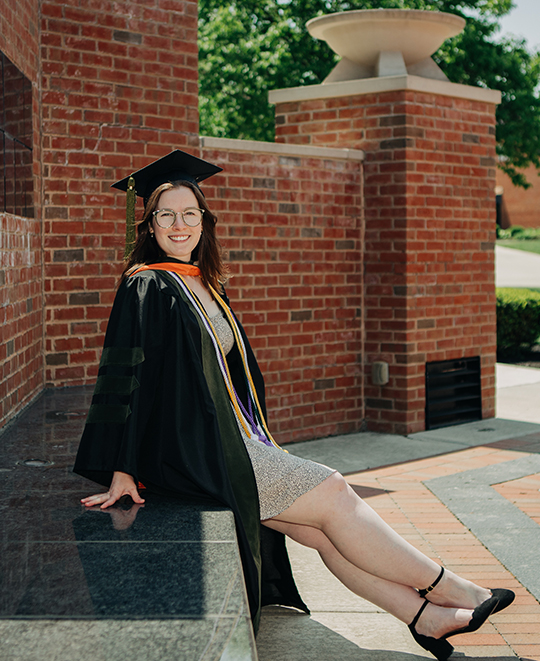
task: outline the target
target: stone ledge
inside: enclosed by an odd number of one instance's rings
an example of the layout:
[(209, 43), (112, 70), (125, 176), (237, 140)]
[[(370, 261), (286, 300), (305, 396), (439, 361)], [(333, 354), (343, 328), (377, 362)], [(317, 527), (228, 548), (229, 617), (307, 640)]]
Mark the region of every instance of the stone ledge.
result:
[(404, 76), (393, 76), (363, 79), (274, 90), (269, 92), (269, 102), (272, 104), (330, 98), (391, 91), (408, 90), (466, 99), (486, 103), (497, 104), (501, 103), (501, 92), (497, 90), (486, 89), (410, 75)]
[[(2, 540), (0, 571), (4, 578), (0, 603), (0, 659), (7, 661), (123, 661), (176, 661), (180, 659), (234, 659), (240, 661), (256, 661), (257, 655), (232, 512), (216, 503), (192, 501), (146, 493), (144, 506), (121, 502), (105, 511), (84, 509), (79, 499), (102, 488), (72, 472), (73, 454), (81, 434), (92, 393), (92, 387), (48, 390), (1, 433), (0, 462), (2, 485), (0, 492), (0, 533)], [(47, 462), (44, 466), (30, 466), (19, 463), (32, 457)]]
[(332, 148), (258, 141), (220, 138), (200, 136), (200, 147), (206, 149), (216, 149), (232, 151), (240, 151), (281, 155), (320, 158), (324, 158), (336, 160), (342, 160), (363, 161), (365, 157), (365, 151), (356, 149)]
[(4, 661), (125, 661), (176, 661), (182, 659), (233, 659), (239, 661), (253, 661), (257, 658), (255, 648), (246, 647), (245, 641), (252, 638), (250, 618), (232, 618), (220, 617), (191, 620), (165, 619), (144, 620), (138, 619), (106, 620), (54, 619), (44, 620), (0, 620), (0, 658)]

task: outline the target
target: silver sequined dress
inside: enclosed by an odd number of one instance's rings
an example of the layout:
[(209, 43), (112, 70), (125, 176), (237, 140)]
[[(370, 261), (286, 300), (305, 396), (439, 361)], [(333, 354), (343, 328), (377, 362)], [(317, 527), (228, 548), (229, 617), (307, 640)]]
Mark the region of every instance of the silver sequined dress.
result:
[[(260, 504), (260, 519), (264, 520), (275, 516), (287, 509), (297, 498), (314, 488), (336, 471), (326, 466), (295, 456), (277, 448), (266, 445), (249, 437), (240, 424), (240, 428), (253, 468), (257, 486)], [(231, 328), (221, 311), (211, 319), (212, 324), (226, 354), (234, 347), (234, 338)]]

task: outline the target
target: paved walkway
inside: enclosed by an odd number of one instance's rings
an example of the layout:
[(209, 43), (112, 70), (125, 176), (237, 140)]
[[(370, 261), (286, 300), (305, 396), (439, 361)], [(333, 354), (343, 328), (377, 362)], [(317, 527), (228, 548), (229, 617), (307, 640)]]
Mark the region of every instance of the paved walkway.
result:
[[(540, 370), (498, 364), (498, 412), (502, 417), (403, 437), (366, 433), (296, 444), (288, 449), (299, 455), (331, 464), (346, 474), (348, 482), (390, 524), (415, 546), (448, 568), (487, 587), (508, 587), (517, 593), (516, 601), (506, 611), (496, 615), (478, 632), (453, 638), (456, 651), (476, 660), (494, 658), (540, 660), (540, 386)], [(328, 572), (316, 552), (288, 541), (291, 560), (300, 591), (312, 612), (310, 617), (279, 608), (265, 607), (257, 644), (260, 661), (326, 661), (331, 658), (341, 661), (409, 661), (432, 656), (414, 643), (406, 625), (348, 591)]]
[(497, 411), (498, 417), (540, 424), (540, 369), (535, 368), (514, 366), (505, 364), (497, 364)]
[(496, 284), (497, 287), (513, 287), (540, 288), (540, 255), (524, 251), (500, 246), (496, 246), (495, 252)]

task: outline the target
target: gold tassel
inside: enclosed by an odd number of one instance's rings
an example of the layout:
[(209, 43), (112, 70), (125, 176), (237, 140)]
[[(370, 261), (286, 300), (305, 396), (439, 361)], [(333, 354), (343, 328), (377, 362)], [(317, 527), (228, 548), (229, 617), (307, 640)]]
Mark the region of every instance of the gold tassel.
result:
[(129, 177), (126, 200), (126, 242), (124, 255), (124, 259), (128, 259), (134, 247), (136, 237), (135, 224), (135, 212), (136, 198), (135, 181), (133, 177)]

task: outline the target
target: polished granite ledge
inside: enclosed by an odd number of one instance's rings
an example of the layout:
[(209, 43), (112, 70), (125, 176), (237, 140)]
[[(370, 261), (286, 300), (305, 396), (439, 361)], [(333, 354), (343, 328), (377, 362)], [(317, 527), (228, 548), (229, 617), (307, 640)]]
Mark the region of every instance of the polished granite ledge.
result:
[(3, 588), (0, 597), (0, 617), (27, 617), (146, 618), (193, 617), (247, 615), (243, 589), (243, 577), (235, 543), (228, 544), (207, 542), (195, 544), (173, 544), (168, 542), (118, 543), (0, 543), (0, 560)]
[(0, 493), (0, 542), (165, 542), (200, 542), (202, 537), (206, 542), (236, 542), (233, 515), (219, 506), (204, 505), (194, 502), (189, 504), (154, 494), (146, 494), (144, 505), (135, 505), (130, 501), (105, 510), (83, 508), (78, 500), (96, 489), (96, 485), (86, 481), (86, 485), (74, 491), (42, 491), (30, 489), (15, 492), (10, 495)]
[(217, 504), (185, 501), (147, 493), (142, 507), (128, 499), (105, 511), (84, 509), (79, 499), (102, 488), (72, 473), (71, 469), (91, 397), (91, 388), (48, 391), (0, 434), (0, 574), (3, 580), (0, 595), (0, 660), (5, 661), (106, 661), (128, 658), (132, 661), (252, 660), (257, 658), (232, 513)]
[(0, 658), (4, 661), (40, 661), (44, 660), (65, 661), (175, 661), (251, 661), (257, 657), (253, 646), (245, 643), (252, 638), (250, 618), (208, 618), (194, 621), (186, 620), (91, 620), (83, 621), (57, 620), (24, 621), (0, 620)]

